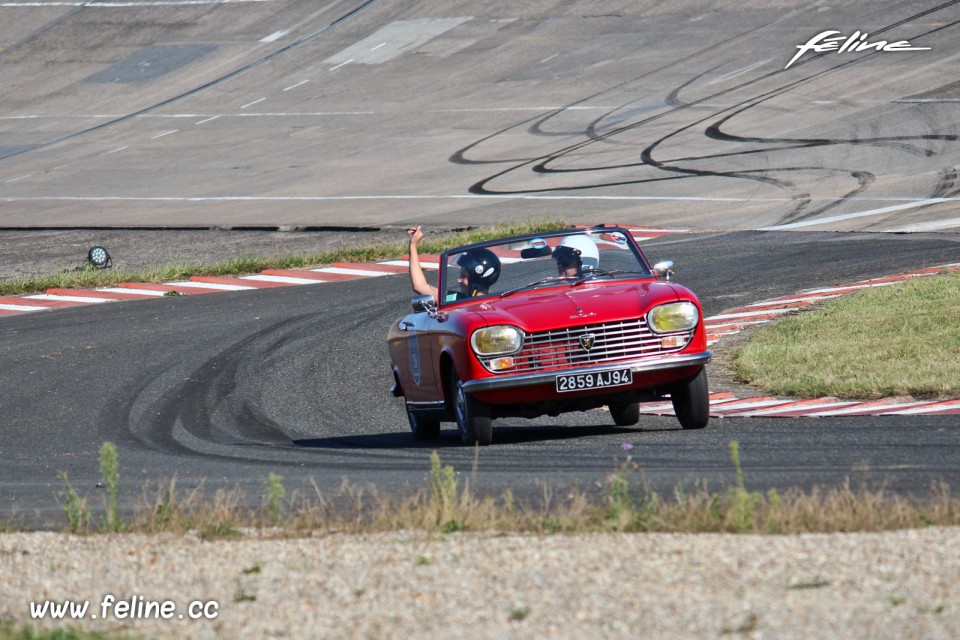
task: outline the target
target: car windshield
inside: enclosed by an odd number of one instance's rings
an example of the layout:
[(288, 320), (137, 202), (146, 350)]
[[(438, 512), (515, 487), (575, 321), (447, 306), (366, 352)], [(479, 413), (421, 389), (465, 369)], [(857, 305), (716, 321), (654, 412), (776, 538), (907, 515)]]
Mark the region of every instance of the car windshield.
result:
[(578, 229), (512, 238), (451, 251), (445, 254), (441, 266), (441, 304), (470, 299), (510, 296), (523, 291), (559, 286), (573, 287), (628, 278), (653, 277), (649, 267), (626, 230), (617, 228), (603, 229)]

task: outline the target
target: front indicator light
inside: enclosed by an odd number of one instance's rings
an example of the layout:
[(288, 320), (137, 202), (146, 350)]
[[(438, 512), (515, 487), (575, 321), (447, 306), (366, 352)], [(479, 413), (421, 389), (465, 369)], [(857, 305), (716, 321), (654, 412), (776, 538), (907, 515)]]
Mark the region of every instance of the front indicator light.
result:
[(488, 364), (489, 368), (493, 371), (503, 371), (512, 368), (515, 363), (514, 357), (499, 357), (491, 360)]
[(696, 327), (699, 320), (699, 314), (697, 306), (690, 302), (678, 302), (657, 306), (646, 315), (649, 328), (656, 333), (665, 333), (683, 331), (688, 331)]
[(683, 347), (687, 344), (689, 336), (686, 333), (681, 335), (668, 336), (661, 339), (661, 349), (671, 349)]
[(494, 326), (480, 329), (473, 333), (471, 340), (471, 344), (475, 353), (481, 356), (489, 356), (506, 355), (515, 353), (521, 349), (523, 342), (523, 336), (521, 331), (513, 326), (505, 325), (501, 326)]

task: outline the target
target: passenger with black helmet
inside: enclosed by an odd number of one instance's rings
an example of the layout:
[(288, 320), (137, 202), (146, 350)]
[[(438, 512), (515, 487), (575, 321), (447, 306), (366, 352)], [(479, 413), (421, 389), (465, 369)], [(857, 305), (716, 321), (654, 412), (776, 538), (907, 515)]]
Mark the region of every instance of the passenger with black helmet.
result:
[[(480, 248), (463, 253), (457, 260), (460, 271), (457, 282), (461, 290), (449, 293), (446, 300), (456, 300), (486, 295), (490, 287), (498, 280), (501, 270), (501, 261), (490, 249)], [(418, 246), (424, 235), (421, 226), (406, 229), (409, 236), (409, 271), (413, 290), (420, 295), (429, 295), (438, 300), (438, 289), (427, 282), (419, 261)]]

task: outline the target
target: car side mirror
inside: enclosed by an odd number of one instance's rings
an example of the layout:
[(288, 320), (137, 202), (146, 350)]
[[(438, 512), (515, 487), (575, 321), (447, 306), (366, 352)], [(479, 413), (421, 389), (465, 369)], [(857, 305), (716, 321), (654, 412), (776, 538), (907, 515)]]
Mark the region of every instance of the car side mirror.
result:
[(412, 298), (411, 303), (415, 313), (436, 311), (438, 305), (432, 295), (419, 295)]
[(663, 278), (668, 282), (675, 273), (673, 269), (674, 263), (673, 261), (668, 260), (656, 263), (652, 268), (654, 276), (659, 279)]

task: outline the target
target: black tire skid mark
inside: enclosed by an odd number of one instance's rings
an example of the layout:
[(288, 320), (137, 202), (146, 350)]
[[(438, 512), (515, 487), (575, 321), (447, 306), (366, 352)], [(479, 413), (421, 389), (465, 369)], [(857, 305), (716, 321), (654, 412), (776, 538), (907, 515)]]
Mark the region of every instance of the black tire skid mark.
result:
[[(900, 144), (901, 140), (938, 140), (955, 141), (958, 136), (934, 134), (928, 135), (846, 140), (842, 139), (820, 139), (810, 140), (782, 138), (746, 138), (726, 135), (721, 131), (720, 126), (731, 118), (744, 113), (755, 106), (776, 96), (780, 95), (800, 84), (794, 83), (772, 91), (766, 95), (729, 108), (735, 110), (706, 128), (707, 137), (735, 142), (774, 143), (787, 144), (790, 149), (824, 145), (855, 144), (870, 144), (876, 146), (885, 146), (920, 155), (933, 156), (932, 150), (918, 148), (914, 145)], [(786, 189), (794, 186), (788, 181), (753, 175), (751, 170), (728, 172), (694, 169), (683, 169), (668, 161), (658, 161), (653, 158), (651, 151), (669, 138), (698, 124), (702, 124), (714, 115), (687, 125), (668, 134), (641, 152), (641, 162), (631, 166), (654, 166), (661, 170), (682, 172), (701, 177), (720, 177), (755, 180)], [(781, 219), (781, 223), (811, 217), (838, 206), (864, 191), (876, 177), (866, 171), (830, 169), (823, 167), (788, 167), (772, 169), (764, 168), (760, 173), (774, 172), (807, 171), (849, 172), (851, 176), (858, 180), (858, 186), (832, 203), (801, 216), (810, 199), (808, 194), (795, 194), (791, 197), (798, 203), (793, 210)], [(547, 166), (549, 159), (535, 166), (534, 170), (543, 173), (560, 172)], [(856, 63), (864, 58), (859, 58), (807, 78), (804, 82), (847, 65)], [(606, 167), (591, 167), (572, 171), (597, 171)], [(742, 152), (732, 152), (724, 156), (739, 156)], [(745, 152), (750, 153), (764, 152), (769, 150), (762, 149)], [(701, 160), (714, 158), (708, 155), (695, 159)], [(629, 168), (632, 164), (624, 164), (617, 168)]]
[[(192, 371), (183, 382), (161, 390), (162, 396), (142, 412), (144, 419), (138, 419), (134, 406), (142, 396), (162, 384), (163, 376), (177, 369), (179, 361), (174, 361), (152, 368), (135, 383), (117, 393), (118, 401), (109, 404), (100, 423), (108, 426), (105, 434), (124, 443), (178, 456), (191, 455), (235, 459), (235, 457), (196, 451), (174, 437), (174, 427), (178, 422), (196, 438), (210, 440), (213, 434), (210, 426), (211, 402), (215, 405), (218, 398), (228, 398), (235, 387), (235, 379), (238, 368), (252, 347), (268, 339), (280, 329), (301, 325), (316, 318), (310, 314), (293, 317), (249, 336)], [(270, 419), (261, 419), (262, 412), (246, 411), (242, 405), (238, 414), (247, 420), (238, 432), (275, 444), (291, 442)]]
[[(549, 164), (594, 142), (607, 141), (614, 136), (633, 129), (680, 110), (749, 86), (775, 75), (779, 75), (784, 70), (777, 70), (728, 89), (690, 103), (682, 103), (677, 108), (613, 130), (539, 158), (502, 171), (476, 183), (470, 187), (470, 192), (480, 194), (513, 194), (536, 193), (640, 184), (651, 180), (631, 180), (565, 187), (546, 188), (534, 190), (493, 190), (486, 187), (493, 180), (531, 164), (531, 172), (539, 174), (601, 171), (609, 167), (594, 167), (575, 169), (552, 169)], [(697, 177), (710, 176), (758, 180), (784, 188), (792, 186), (789, 182), (749, 175), (749, 171), (715, 172), (674, 167), (653, 158), (653, 150), (671, 137), (717, 115), (713, 114), (672, 132), (646, 148), (641, 154), (641, 162), (615, 165), (616, 169), (647, 165), (666, 171), (674, 171)], [(874, 52), (831, 68), (726, 109), (734, 108), (741, 113), (764, 101), (823, 75), (859, 62), (879, 52)], [(858, 187), (849, 192), (833, 203), (819, 210), (821, 212), (838, 205), (864, 190), (874, 178), (866, 171), (848, 171), (858, 182)], [(882, 33), (895, 27), (955, 4), (958, 0), (949, 2), (883, 28), (873, 33)], [(792, 194), (792, 198), (798, 203), (785, 219), (797, 219), (810, 200), (809, 194)], [(893, 137), (888, 139), (876, 138), (868, 142), (878, 146), (889, 145), (905, 150), (925, 153), (895, 141), (899, 138)], [(956, 136), (935, 135), (921, 136), (920, 139), (940, 140), (956, 140)], [(921, 36), (955, 26), (959, 21), (932, 29)], [(815, 146), (814, 143), (784, 139), (787, 144)], [(825, 52), (801, 61), (797, 65), (809, 62), (828, 54)], [(825, 142), (833, 144), (850, 144), (850, 141), (838, 140)], [(679, 102), (679, 89), (671, 93), (673, 100)], [(712, 128), (713, 133), (720, 135), (719, 126)], [(751, 150), (749, 153), (763, 153), (767, 150)], [(911, 136), (898, 139), (916, 139)], [(777, 143), (778, 139), (772, 139), (771, 143)], [(724, 121), (736, 114), (730, 114)], [(603, 116), (593, 122), (601, 121)], [(807, 215), (816, 215), (817, 211)], [(549, 114), (547, 118), (556, 114)]]
[[(118, 400), (105, 411), (100, 424), (111, 425), (102, 431), (116, 442), (173, 455), (264, 464), (288, 464), (277, 451), (295, 451), (297, 455), (289, 464), (356, 470), (380, 458), (395, 460), (392, 456), (371, 451), (356, 451), (350, 442), (363, 441), (362, 437), (311, 438), (293, 437), (261, 408), (259, 389), (249, 386), (261, 361), (292, 340), (300, 339), (319, 320), (315, 312), (291, 317), (247, 336), (194, 369), (178, 383), (163, 387), (163, 376), (177, 368), (177, 362), (171, 362), (154, 368), (137, 382), (117, 393)], [(365, 314), (355, 310), (341, 322), (336, 322), (339, 332), (347, 333), (383, 323), (382, 304), (374, 299), (365, 308)], [(174, 432), (178, 425), (194, 439), (231, 449), (229, 453), (198, 449), (176, 437)], [(138, 398), (151, 390), (162, 393), (161, 397), (140, 413), (144, 418), (138, 421), (134, 408)], [(350, 448), (354, 462), (342, 463), (331, 459), (331, 455)], [(304, 442), (323, 442), (324, 446), (303, 446)], [(269, 456), (257, 456), (258, 451), (273, 453)]]
[(932, 194), (932, 198), (938, 198), (951, 197), (957, 194), (960, 190), (956, 188), (958, 176), (958, 170), (956, 166), (951, 166), (940, 169), (938, 182)]
[[(545, 132), (542, 125), (569, 108), (585, 101), (581, 100), (561, 109), (541, 117), (527, 129), (531, 135), (556, 136), (584, 135), (591, 139), (610, 144), (621, 145), (638, 146), (631, 143), (622, 143), (605, 136), (597, 131), (599, 124), (619, 111), (633, 105), (636, 101), (630, 101), (610, 110), (599, 116), (589, 123), (585, 130), (573, 130), (565, 132)], [(591, 99), (612, 91), (637, 82), (657, 73), (661, 73), (672, 67), (695, 59), (714, 48), (721, 47), (730, 43), (747, 38), (752, 34), (770, 26), (774, 22), (768, 22), (720, 40), (706, 47), (674, 61), (665, 67), (649, 71), (623, 82), (596, 93), (585, 100)], [(723, 65), (717, 65), (692, 78), (671, 92), (664, 101), (667, 106), (685, 108), (692, 105), (683, 103), (677, 100), (677, 96), (682, 89), (717, 69)]]
[[(538, 114), (483, 137), (450, 155), (448, 161), (453, 164), (464, 165), (479, 165), (502, 164), (510, 162), (520, 163), (520, 166), (539, 160), (545, 156), (516, 158), (472, 159), (467, 157), (468, 153), (488, 141), (521, 127), (528, 126), (528, 133), (536, 135), (568, 135), (562, 133), (547, 133), (542, 130), (543, 124), (573, 108), (612, 91), (632, 84), (652, 75), (693, 59), (714, 47), (736, 40), (757, 30), (767, 27), (769, 23), (748, 30), (744, 33), (735, 35), (677, 60), (666, 67), (649, 71), (543, 114)], [(608, 112), (597, 119), (597, 121), (633, 103), (628, 102)], [(569, 135), (582, 135), (584, 131), (571, 131)], [(685, 108), (689, 105), (683, 105), (679, 108)]]

